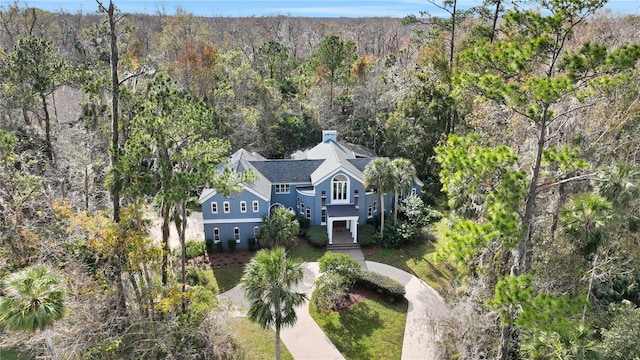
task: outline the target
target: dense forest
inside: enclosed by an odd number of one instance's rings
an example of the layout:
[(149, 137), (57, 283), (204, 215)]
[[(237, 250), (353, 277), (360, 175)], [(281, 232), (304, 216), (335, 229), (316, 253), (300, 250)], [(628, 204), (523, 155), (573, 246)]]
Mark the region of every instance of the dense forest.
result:
[[(456, 316), (437, 325), (447, 340), (441, 345), (450, 358), (471, 359), (640, 359), (640, 72), (640, 16), (615, 15), (601, 9), (604, 0), (550, 0), (525, 8), (516, 2), (478, 1), (477, 7), (461, 12), (454, 1), (434, 2), (450, 16), (439, 19), (424, 13), (397, 18), (323, 19), (282, 16), (238, 18), (198, 17), (177, 9), (177, 14), (123, 14), (108, 1), (96, 1), (96, 13), (51, 13), (17, 3), (0, 5), (0, 274), (7, 284), (26, 275), (52, 308), (21, 321), (1, 315), (10, 311), (8, 301), (0, 305), (2, 343), (59, 358), (236, 358), (237, 343), (221, 326), (224, 310), (215, 311), (215, 292), (203, 286), (185, 286), (190, 276), (167, 246), (169, 227), (175, 225), (179, 233), (197, 194), (206, 184), (231, 193), (241, 179), (234, 173), (215, 174), (215, 166), (240, 147), (270, 158), (286, 158), (294, 151), (318, 143), (323, 129), (337, 130), (340, 140), (369, 148), (381, 156), (410, 158), (424, 184), (423, 200), (446, 214), (447, 235), (435, 242), (435, 257), (459, 275), (444, 295)], [(148, 209), (154, 209), (162, 220), (162, 242), (148, 239)], [(63, 300), (66, 313), (55, 310)]]

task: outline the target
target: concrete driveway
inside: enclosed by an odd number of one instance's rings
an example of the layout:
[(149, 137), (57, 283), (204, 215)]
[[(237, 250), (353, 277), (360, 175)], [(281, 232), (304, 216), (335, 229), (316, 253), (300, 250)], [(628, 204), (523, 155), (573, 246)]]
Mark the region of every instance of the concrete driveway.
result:
[[(366, 261), (366, 265), (369, 270), (388, 276), (400, 282), (405, 286), (408, 303), (408, 309), (403, 343), (402, 360), (436, 360), (444, 358), (439, 345), (442, 339), (442, 335), (437, 329), (436, 324), (447, 316), (448, 310), (444, 301), (438, 293), (418, 278), (400, 269), (381, 263)], [(308, 302), (296, 308), (298, 320), (294, 326), (282, 330), (281, 339), (295, 359), (302, 360), (318, 360), (345, 359), (311, 317), (308, 310)], [(246, 316), (246, 309), (249, 304), (238, 286), (218, 296), (223, 303), (232, 303), (235, 316)], [(303, 263), (304, 275), (303, 281), (296, 287), (296, 291), (304, 292), (310, 295), (313, 289), (313, 285), (319, 273), (319, 266), (317, 262)]]

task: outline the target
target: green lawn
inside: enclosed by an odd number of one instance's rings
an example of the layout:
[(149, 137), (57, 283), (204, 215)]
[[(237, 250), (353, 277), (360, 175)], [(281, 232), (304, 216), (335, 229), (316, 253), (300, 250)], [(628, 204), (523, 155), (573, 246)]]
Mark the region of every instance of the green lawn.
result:
[(326, 248), (317, 248), (310, 244), (307, 240), (303, 239), (299, 239), (293, 247), (291, 247), (290, 252), (291, 257), (298, 260), (302, 262), (317, 262), (320, 257), (326, 252)]
[[(404, 247), (401, 249), (381, 249), (377, 248), (363, 249), (366, 260), (378, 262), (390, 265), (404, 270), (410, 273), (424, 281), (438, 292), (442, 292), (446, 290), (452, 280), (455, 280), (457, 275), (454, 270), (443, 264), (436, 263), (433, 258), (434, 247), (432, 243), (423, 243)], [(431, 233), (438, 239), (442, 237), (447, 226), (445, 220), (443, 220), (431, 226)]]
[(35, 358), (34, 357), (26, 353), (21, 352), (18, 350), (14, 348), (0, 348), (0, 360), (32, 360)]
[(310, 302), (310, 314), (346, 359), (353, 360), (360, 359), (364, 360), (373, 359), (401, 359), (406, 315), (408, 305), (407, 301), (390, 304), (370, 299), (363, 299), (343, 313), (332, 312), (327, 314), (317, 312), (314, 306)]
[(222, 293), (233, 288), (234, 287), (239, 284), (239, 282), (243, 274), (244, 265), (227, 265), (226, 267), (213, 269), (213, 273), (218, 286), (219, 293)]
[[(231, 318), (227, 323), (235, 338), (243, 350), (244, 359), (251, 360), (270, 360), (275, 358), (275, 331), (270, 329), (266, 330), (246, 318)], [(281, 341), (281, 360), (293, 360), (293, 358), (284, 344)]]
[[(244, 266), (250, 259), (245, 253), (242, 255), (227, 253), (217, 256), (225, 256), (229, 258), (237, 257), (237, 261), (228, 261), (222, 266), (215, 267), (213, 271), (220, 293), (222, 293), (238, 285), (243, 274)], [(290, 250), (291, 257), (303, 262), (316, 262), (323, 255), (326, 250), (317, 248), (312, 246), (305, 239), (300, 239)]]

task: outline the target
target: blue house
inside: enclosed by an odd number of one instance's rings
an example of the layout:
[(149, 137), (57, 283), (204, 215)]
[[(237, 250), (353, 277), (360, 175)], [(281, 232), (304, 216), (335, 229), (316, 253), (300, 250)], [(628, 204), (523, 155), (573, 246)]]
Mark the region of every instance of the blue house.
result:
[[(364, 169), (375, 156), (371, 151), (351, 144), (344, 144), (337, 142), (337, 131), (323, 131), (323, 141), (313, 148), (295, 153), (290, 160), (268, 160), (258, 154), (241, 149), (234, 153), (226, 166), (238, 172), (253, 171), (259, 178), (253, 182), (241, 184), (242, 191), (227, 196), (217, 193), (215, 189), (204, 189), (199, 199), (202, 209), (205, 239), (225, 243), (230, 239), (235, 239), (238, 248), (248, 248), (248, 238), (256, 238), (264, 217), (268, 216), (271, 210), (279, 207), (309, 219), (311, 225), (325, 225), (330, 245), (335, 230), (347, 228), (356, 244), (358, 224), (363, 224), (381, 211), (380, 197), (375, 189), (367, 188), (364, 182)], [(389, 210), (393, 201), (393, 194), (384, 194), (385, 209)], [(422, 183), (417, 180), (411, 190), (411, 194), (420, 194)]]

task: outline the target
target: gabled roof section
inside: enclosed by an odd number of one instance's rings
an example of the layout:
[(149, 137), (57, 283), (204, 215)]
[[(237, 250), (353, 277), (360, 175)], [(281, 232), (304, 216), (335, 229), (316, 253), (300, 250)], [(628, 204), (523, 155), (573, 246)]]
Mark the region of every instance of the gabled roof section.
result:
[(250, 164), (261, 174), (272, 183), (311, 183), (311, 175), (325, 160), (264, 160), (262, 161), (251, 161)]
[(223, 163), (218, 166), (225, 167), (229, 167), (237, 172), (243, 172), (252, 168), (247, 164), (252, 161), (261, 161), (267, 159), (254, 152), (250, 152), (244, 149), (240, 149), (230, 156), (229, 163)]
[(348, 161), (361, 172), (364, 173), (366, 166), (374, 159), (372, 158), (359, 158), (355, 159), (349, 159)]
[[(258, 171), (251, 166), (251, 161), (262, 161), (267, 159), (256, 153), (252, 153), (244, 149), (240, 149), (230, 156), (228, 163), (220, 163), (217, 168), (219, 172), (225, 168), (229, 168), (239, 173), (242, 173), (249, 170), (253, 171), (258, 177), (256, 180), (250, 183), (242, 183), (243, 188), (268, 201), (271, 199), (271, 183)], [(217, 193), (215, 189), (208, 188), (204, 189), (199, 199), (199, 203), (203, 203), (213, 196)]]
[(215, 189), (209, 188), (205, 188), (202, 192), (198, 200), (199, 204), (201, 204), (208, 200), (210, 198), (214, 196), (217, 192)]
[(334, 141), (330, 140), (319, 144), (306, 152), (308, 159), (327, 159), (311, 175), (311, 180), (314, 185), (320, 182), (327, 176), (333, 173), (337, 170), (341, 168), (362, 181), (363, 176), (362, 172), (348, 160), (356, 159), (354, 152), (342, 145)]
[(354, 153), (356, 158), (373, 158), (377, 157), (377, 155), (373, 150), (368, 148), (364, 146), (351, 143), (340, 143)]

